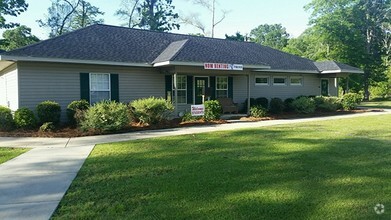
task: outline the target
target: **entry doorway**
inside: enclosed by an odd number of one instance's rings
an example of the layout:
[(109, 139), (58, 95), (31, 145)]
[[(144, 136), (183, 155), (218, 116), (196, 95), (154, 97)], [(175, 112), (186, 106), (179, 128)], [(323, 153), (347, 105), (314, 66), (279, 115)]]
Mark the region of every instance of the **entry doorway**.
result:
[(208, 86), (208, 77), (195, 77), (195, 104), (203, 104), (203, 97), (205, 97)]
[(327, 79), (321, 79), (321, 95), (324, 96), (329, 96), (329, 80)]

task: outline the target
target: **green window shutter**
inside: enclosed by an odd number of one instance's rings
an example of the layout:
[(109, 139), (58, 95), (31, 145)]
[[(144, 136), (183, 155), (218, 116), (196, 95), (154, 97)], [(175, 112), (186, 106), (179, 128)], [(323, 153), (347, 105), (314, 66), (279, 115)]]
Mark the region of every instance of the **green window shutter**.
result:
[(228, 96), (229, 98), (233, 98), (233, 77), (228, 77)]
[(110, 74), (110, 81), (111, 95), (111, 99), (112, 101), (116, 101), (119, 102), (119, 78), (118, 74)]
[(90, 102), (90, 82), (89, 73), (80, 73), (80, 99), (83, 99), (89, 102)]
[(187, 104), (193, 104), (193, 76), (187, 76)]
[(216, 98), (216, 78), (215, 76), (211, 76), (210, 79), (211, 96), (211, 100), (215, 100)]
[(173, 80), (171, 75), (166, 75), (165, 78), (165, 90), (166, 90), (165, 94), (166, 100), (171, 101), (172, 101), (172, 80)]

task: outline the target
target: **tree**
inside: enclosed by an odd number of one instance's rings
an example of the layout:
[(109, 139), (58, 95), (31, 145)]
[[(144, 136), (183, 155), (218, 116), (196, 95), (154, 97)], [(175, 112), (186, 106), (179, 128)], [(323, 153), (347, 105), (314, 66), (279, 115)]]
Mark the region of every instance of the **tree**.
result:
[(100, 11), (98, 7), (94, 6), (92, 6), (89, 2), (82, 0), (80, 3), (79, 7), (76, 9), (75, 14), (73, 18), (72, 27), (73, 29), (77, 29), (89, 26), (93, 24), (99, 24), (104, 22), (104, 20), (103, 19), (99, 19), (98, 16), (103, 15), (104, 15), (104, 12)]
[(116, 11), (115, 15), (120, 17), (120, 19), (125, 21), (127, 22), (122, 25), (127, 27), (132, 28), (136, 27), (139, 23), (139, 18), (140, 16), (137, 9), (141, 7), (141, 0), (123, 0), (121, 4), (121, 8), (120, 9)]
[(225, 38), (228, 40), (241, 41), (249, 41), (249, 37), (248, 37), (246, 33), (246, 35), (242, 35), (240, 32), (236, 32), (235, 35), (229, 35), (225, 34)]
[(383, 58), (385, 54), (384, 45), (384, 40), (386, 33), (382, 27), (383, 23), (389, 23), (390, 19), (390, 0), (355, 0), (351, 1), (345, 0), (336, 0), (332, 1), (318, 0), (313, 0), (306, 8), (312, 11), (311, 22), (323, 38), (330, 43), (330, 55), (336, 60), (360, 67), (364, 70), (363, 84), (365, 99), (369, 99), (369, 85), (386, 80), (385, 73), (385, 67), (383, 64)]
[(262, 25), (260, 25), (256, 28), (251, 31), (250, 35), (254, 42), (277, 49), (281, 50), (282, 49), (287, 45), (289, 38), (289, 34), (287, 33), (285, 28), (280, 24), (274, 24), (272, 25), (266, 24)]
[(143, 29), (147, 29), (152, 30), (164, 32), (165, 31), (169, 31), (173, 29), (178, 29), (179, 31), (180, 26), (177, 22), (178, 17), (179, 17), (177, 13), (173, 13), (175, 8), (172, 4), (172, 0), (144, 0), (144, 1), (137, 10), (140, 16), (137, 26)]
[(14, 22), (7, 23), (6, 20), (4, 16), (12, 16), (16, 17), (22, 13), (23, 12), (27, 10), (28, 4), (24, 1), (26, 0), (1, 0), (0, 3), (0, 29), (6, 28), (4, 29), (7, 29), (12, 28), (19, 25), (18, 23), (12, 23)]
[(45, 27), (50, 29), (49, 37), (53, 37), (58, 36), (63, 34), (86, 26), (97, 23), (101, 23), (104, 21), (102, 19), (98, 19), (96, 16), (103, 15), (103, 12), (99, 11), (99, 8), (93, 6), (85, 0), (52, 0), (52, 5), (48, 9), (48, 14), (44, 20), (39, 20), (37, 21), (41, 27)]
[[(216, 26), (220, 24), (226, 17), (228, 11), (224, 10), (220, 10), (220, 12), (221, 16), (217, 17), (217, 8), (219, 5), (217, 1), (218, 0), (192, 0), (190, 1), (194, 3), (192, 4), (198, 5), (204, 8), (209, 12), (211, 17), (211, 21), (210, 36), (213, 38), (215, 34), (215, 30)], [(191, 25), (201, 30), (203, 34), (203, 35), (207, 36), (208, 34), (207, 25), (204, 24), (201, 20), (199, 16), (199, 14), (193, 13), (187, 16), (183, 16), (181, 19), (183, 23)]]
[(26, 26), (22, 25), (14, 29), (4, 31), (3, 35), (2, 35), (4, 39), (1, 40), (1, 49), (8, 51), (15, 49), (32, 44), (40, 41), (39, 40), (36, 36), (35, 36), (31, 34), (31, 29)]

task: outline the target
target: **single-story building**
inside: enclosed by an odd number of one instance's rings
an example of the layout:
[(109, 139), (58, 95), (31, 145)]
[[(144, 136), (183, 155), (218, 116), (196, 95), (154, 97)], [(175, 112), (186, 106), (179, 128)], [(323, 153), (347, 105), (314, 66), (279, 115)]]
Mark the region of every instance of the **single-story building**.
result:
[(360, 69), (331, 61), (323, 62), (316, 62), (254, 43), (159, 32), (104, 25), (97, 24), (25, 47), (0, 54), (0, 105), (8, 106), (13, 110), (23, 107), (34, 109), (38, 103), (47, 100), (57, 101), (64, 111), (71, 101), (85, 99), (92, 104), (104, 99), (108, 99), (126, 102), (145, 97), (163, 97), (173, 101), (177, 113), (188, 110), (192, 104), (201, 104), (203, 95), (208, 95), (208, 99), (223, 97), (231, 97), (235, 103), (243, 104), (248, 97), (256, 98), (261, 97), (271, 98), (278, 97), (282, 99), (304, 95), (338, 95), (338, 78), (354, 73), (364, 73)]

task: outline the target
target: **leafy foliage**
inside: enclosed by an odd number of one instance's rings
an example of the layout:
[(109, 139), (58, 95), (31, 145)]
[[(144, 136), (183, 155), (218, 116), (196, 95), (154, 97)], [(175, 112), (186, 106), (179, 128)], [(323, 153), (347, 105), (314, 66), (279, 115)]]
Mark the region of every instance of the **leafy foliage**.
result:
[(289, 34), (287, 33), (285, 28), (280, 24), (275, 24), (271, 25), (267, 24), (263, 24), (252, 30), (251, 29), (250, 35), (253, 41), (262, 45), (271, 47), (277, 49), (281, 50), (282, 49), (287, 45), (289, 37)]
[(328, 97), (318, 96), (314, 98), (315, 104), (317, 109), (321, 111), (328, 112), (333, 112), (337, 110), (342, 108), (340, 101), (337, 97)]
[(362, 96), (360, 94), (354, 93), (348, 93), (342, 96), (341, 102), (343, 109), (347, 110), (351, 110), (357, 108), (358, 104), (360, 104), (362, 100)]
[(117, 103), (119, 102), (105, 100), (97, 103), (89, 108), (84, 115), (84, 119), (81, 123), (81, 128), (84, 130), (112, 131), (117, 131), (122, 129), (129, 124), (130, 120), (129, 115), (129, 110), (127, 105), (122, 103)]
[(137, 25), (139, 27), (145, 29), (153, 30), (162, 32), (169, 31), (175, 29), (179, 30), (180, 26), (177, 22), (178, 17), (179, 17), (177, 13), (173, 13), (175, 8), (172, 4), (172, 0), (144, 0), (143, 2), (137, 10), (140, 15), (140, 19)]
[(27, 10), (28, 5), (25, 0), (1, 0), (0, 3), (0, 29), (4, 29), (3, 28), (7, 29), (12, 28), (19, 25), (18, 23), (12, 23), (14, 22), (7, 23), (6, 20), (5, 16), (11, 16), (16, 17)]
[(173, 104), (162, 98), (149, 97), (151, 98), (138, 99), (130, 103), (131, 109), (132, 107), (131, 113), (131, 117), (137, 122), (144, 124), (148, 124), (152, 125), (160, 123), (168, 119), (170, 115), (174, 109)]
[(268, 99), (264, 97), (262, 97), (255, 99), (256, 106), (257, 105), (259, 105), (266, 109), (268, 109), (269, 105), (269, 101)]
[(85, 100), (78, 100), (76, 101), (72, 101), (67, 107), (67, 111), (66, 109), (69, 124), (74, 125), (78, 122), (75, 117), (76, 112), (79, 111), (86, 111), (90, 106), (89, 102)]
[(282, 113), (282, 112), (284, 109), (284, 102), (279, 98), (273, 98), (270, 100), (269, 111), (274, 114), (278, 114)]
[(53, 132), (56, 128), (55, 124), (52, 122), (46, 122), (42, 124), (39, 129), (40, 132)]
[(235, 35), (229, 35), (225, 34), (225, 39), (229, 40), (238, 41), (245, 42), (243, 41), (247, 41), (249, 40), (249, 36), (248, 38), (247, 33), (246, 35), (242, 35), (240, 32), (236, 32)]
[(184, 122), (191, 122), (200, 120), (203, 117), (201, 116), (193, 116), (192, 117), (191, 112), (187, 112), (182, 116), (181, 121)]
[(103, 23), (103, 19), (96, 18), (99, 16), (104, 14), (97, 7), (93, 6), (85, 0), (52, 0), (52, 5), (48, 9), (48, 13), (45, 18), (37, 21), (41, 27), (45, 27), (50, 29), (49, 37), (53, 37), (58, 36), (71, 31), (93, 24), (99, 23)]
[(304, 96), (296, 99), (292, 102), (292, 106), (297, 113), (307, 114), (315, 112), (316, 106), (316, 104), (313, 98), (305, 97)]
[(14, 125), (14, 124), (11, 111), (8, 107), (0, 106), (0, 131), (7, 131), (13, 129)]
[(39, 42), (39, 39), (35, 36), (31, 34), (31, 29), (26, 26), (22, 25), (14, 29), (4, 31), (3, 36), (2, 34), (3, 38), (1, 41), (1, 49), (8, 51), (16, 49), (25, 46), (38, 42)]
[(267, 115), (267, 109), (262, 106), (258, 105), (256, 106), (254, 106), (250, 108), (250, 116), (257, 118), (266, 117)]
[(211, 121), (220, 119), (221, 114), (222, 110), (222, 107), (220, 103), (216, 100), (211, 100), (209, 101), (205, 101), (204, 106), (205, 104), (205, 112), (204, 117), (203, 117), (205, 121)]
[(25, 129), (29, 129), (34, 128), (37, 124), (37, 120), (34, 114), (30, 109), (26, 108), (21, 108), (16, 111), (15, 110), (14, 119), (15, 125), (19, 128)]
[(290, 98), (288, 98), (284, 100), (284, 111), (286, 112), (290, 112), (294, 111), (294, 109), (292, 105), (292, 102), (296, 99)]

